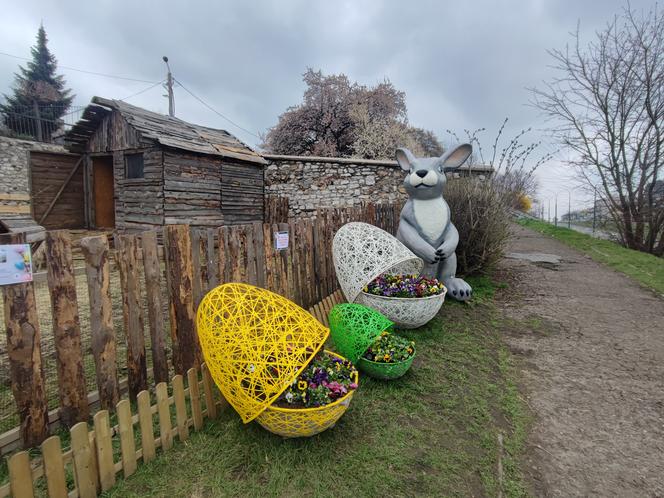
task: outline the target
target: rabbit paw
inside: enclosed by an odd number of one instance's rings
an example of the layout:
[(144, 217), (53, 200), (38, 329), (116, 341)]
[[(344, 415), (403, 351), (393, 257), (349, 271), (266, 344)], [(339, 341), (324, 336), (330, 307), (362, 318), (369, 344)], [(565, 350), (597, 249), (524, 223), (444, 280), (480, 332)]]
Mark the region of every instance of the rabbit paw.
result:
[(467, 301), (471, 298), (472, 294), (472, 289), (469, 284), (462, 279), (453, 277), (451, 277), (443, 281), (448, 291), (447, 296), (455, 299), (459, 301)]

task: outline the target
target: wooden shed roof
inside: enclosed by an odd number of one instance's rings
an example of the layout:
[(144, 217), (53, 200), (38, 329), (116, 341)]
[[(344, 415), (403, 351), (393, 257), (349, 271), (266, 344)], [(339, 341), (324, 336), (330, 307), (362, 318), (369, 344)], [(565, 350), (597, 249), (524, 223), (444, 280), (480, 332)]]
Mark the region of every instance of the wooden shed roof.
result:
[(86, 107), (80, 120), (66, 133), (64, 138), (66, 147), (73, 152), (84, 152), (86, 143), (94, 133), (102, 120), (113, 110), (118, 111), (128, 123), (140, 133), (142, 137), (156, 142), (164, 146), (203, 154), (214, 155), (263, 164), (267, 163), (259, 154), (228, 132), (224, 130), (210, 128), (186, 122), (177, 118), (149, 111), (122, 101), (93, 97), (91, 104)]

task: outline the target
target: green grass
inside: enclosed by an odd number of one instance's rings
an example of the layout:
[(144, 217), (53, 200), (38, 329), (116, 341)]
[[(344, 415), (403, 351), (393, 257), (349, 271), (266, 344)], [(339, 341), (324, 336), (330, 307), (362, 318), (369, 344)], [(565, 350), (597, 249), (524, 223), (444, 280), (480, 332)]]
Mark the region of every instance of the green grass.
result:
[(333, 429), (309, 439), (285, 440), (266, 431), (254, 423), (243, 425), (235, 412), (229, 409), (188, 440), (146, 465), (140, 465), (138, 472), (104, 495), (109, 497), (152, 496), (289, 496), (336, 497), (353, 496), (497, 496), (499, 488), (497, 472), (499, 454), (498, 433), (503, 435), (503, 495), (517, 497), (527, 495), (519, 464), (529, 418), (518, 392), (511, 358), (500, 339), (499, 328), (515, 325), (503, 320), (490, 301), (495, 289), (488, 278), (473, 281), (477, 297), (473, 305), (446, 303), (439, 317), (424, 328), (400, 333), (417, 342), (418, 352), (413, 368), (402, 378), (388, 383), (364, 377), (348, 411)]
[[(618, 232), (617, 228), (614, 222), (610, 218), (605, 220), (596, 220), (595, 225), (595, 229), (616, 233)], [(572, 220), (573, 225), (581, 226), (589, 228), (593, 228), (593, 220), (577, 220), (579, 221)], [(567, 221), (559, 220), (559, 225), (566, 225)]]
[(593, 259), (625, 274), (647, 287), (659, 293), (664, 295), (664, 259), (645, 253), (626, 248), (613, 242), (594, 238), (588, 235), (562, 227), (556, 227), (545, 222), (527, 219), (518, 221), (523, 226), (553, 237), (570, 246), (583, 252)]

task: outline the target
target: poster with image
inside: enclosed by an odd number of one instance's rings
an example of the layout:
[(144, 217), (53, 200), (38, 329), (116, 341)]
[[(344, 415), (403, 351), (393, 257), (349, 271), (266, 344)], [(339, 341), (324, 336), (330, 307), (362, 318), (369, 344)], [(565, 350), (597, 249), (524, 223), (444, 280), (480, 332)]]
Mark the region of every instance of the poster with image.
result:
[(7, 285), (32, 281), (32, 268), (31, 253), (29, 244), (14, 244), (10, 245), (0, 245), (0, 285)]

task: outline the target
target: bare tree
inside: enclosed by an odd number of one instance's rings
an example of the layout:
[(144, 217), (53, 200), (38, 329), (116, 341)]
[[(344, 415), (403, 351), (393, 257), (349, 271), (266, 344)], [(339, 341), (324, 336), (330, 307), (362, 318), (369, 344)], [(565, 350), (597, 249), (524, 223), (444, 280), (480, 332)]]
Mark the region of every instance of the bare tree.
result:
[(664, 14), (656, 6), (649, 12), (638, 14), (629, 6), (617, 16), (586, 46), (581, 45), (579, 26), (573, 36), (573, 43), (564, 50), (550, 51), (558, 75), (539, 89), (533, 89), (533, 103), (552, 119), (554, 130), (562, 144), (573, 151), (574, 159), (570, 162), (590, 185), (597, 187), (602, 201), (609, 209), (624, 244), (628, 247), (659, 255), (664, 254), (664, 206), (662, 190), (662, 167), (664, 149)]
[[(490, 155), (485, 156), (485, 151), (480, 138), (481, 134), (486, 131), (486, 128), (480, 128), (472, 131), (464, 129), (465, 141), (473, 145), (473, 154), (467, 163), (471, 169), (475, 165), (491, 166), (494, 170), (493, 185), (499, 187), (509, 198), (509, 204), (516, 209), (521, 209), (524, 197), (534, 198), (537, 188), (537, 182), (534, 174), (537, 169), (553, 157), (553, 153), (547, 152), (539, 153), (542, 141), (524, 143), (531, 128), (523, 129), (505, 142), (504, 137), (505, 129), (509, 118), (505, 118), (495, 135), (490, 150)], [(447, 130), (456, 142), (460, 142), (459, 136), (454, 132)]]

